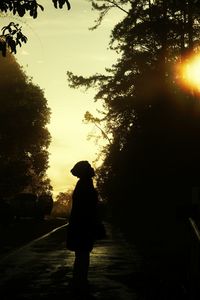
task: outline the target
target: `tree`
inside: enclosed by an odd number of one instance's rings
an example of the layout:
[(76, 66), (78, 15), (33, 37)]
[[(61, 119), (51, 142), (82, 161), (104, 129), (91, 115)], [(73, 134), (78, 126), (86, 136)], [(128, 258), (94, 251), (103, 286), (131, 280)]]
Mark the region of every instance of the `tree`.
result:
[[(13, 14), (13, 15), (17, 14), (19, 17), (23, 17), (28, 13), (33, 18), (37, 18), (39, 9), (43, 11), (44, 7), (37, 2), (39, 1), (33, 0), (1, 0), (0, 3), (0, 13), (5, 13), (9, 12)], [(21, 47), (22, 43), (26, 43), (27, 41), (27, 37), (23, 35), (22, 30), (22, 29), (19, 24), (15, 24), (14, 22), (10, 22), (8, 25), (3, 27), (2, 30), (2, 35), (0, 35), (0, 53), (1, 51), (4, 57), (6, 54), (7, 46), (12, 52), (16, 53), (16, 47), (19, 46)], [(62, 9), (65, 4), (66, 4), (68, 11), (71, 7), (71, 6), (68, 0), (52, 0), (52, 4), (53, 2), (55, 9), (60, 8)]]
[(0, 57), (0, 75), (1, 79), (0, 84), (1, 95), (0, 100), (0, 186), (0, 193), (1, 197), (10, 196), (23, 191), (32, 192), (37, 194), (50, 192), (51, 188), (49, 180), (46, 175), (46, 171), (48, 167), (48, 148), (50, 141), (50, 135), (46, 126), (50, 118), (50, 110), (48, 106), (43, 92), (38, 86), (33, 84), (30, 78), (28, 78), (13, 56), (8, 54), (6, 58)]
[(56, 200), (54, 203), (53, 208), (52, 215), (57, 217), (59, 217), (57, 216), (66, 218), (69, 217), (71, 211), (72, 199), (72, 191), (70, 190), (66, 192), (61, 192), (56, 196)]
[(176, 211), (191, 199), (191, 186), (199, 185), (200, 179), (199, 173), (200, 159), (198, 154), (200, 150), (199, 134), (200, 130), (200, 108), (199, 95), (184, 90), (177, 85), (174, 65), (192, 53), (199, 52), (200, 24), (199, 20), (200, 10), (199, 1), (155, 0), (139, 0), (135, 1), (117, 0), (116, 1), (104, 0), (101, 1), (92, 1), (92, 6), (100, 12), (100, 17), (97, 21), (98, 26), (106, 14), (112, 7), (120, 7), (124, 14), (124, 19), (115, 26), (111, 33), (110, 48), (119, 53), (119, 57), (116, 63), (103, 74), (96, 74), (87, 78), (68, 72), (68, 79), (71, 87), (85, 86), (87, 88), (95, 86), (98, 91), (94, 100), (102, 101), (105, 109), (103, 119), (106, 124), (104, 131), (111, 139), (112, 143), (107, 145), (104, 150), (106, 154), (104, 161), (99, 171), (98, 184), (101, 191), (110, 204), (112, 215), (118, 223), (128, 231), (140, 227), (133, 237), (140, 239), (145, 236), (150, 239), (152, 237), (165, 243), (174, 247), (179, 241), (176, 237), (182, 235), (177, 231), (181, 228), (176, 225)]
[[(104, 0), (100, 6), (97, 1), (92, 1), (93, 7), (100, 11), (100, 17), (96, 24), (99, 25), (106, 13), (113, 7), (120, 7), (124, 12), (125, 18), (112, 29), (110, 45), (111, 49), (119, 52), (121, 56), (113, 67), (107, 70), (107, 75), (96, 74), (88, 78), (84, 78), (81, 76), (76, 76), (72, 73), (68, 72), (68, 77), (71, 87), (83, 86), (90, 87), (96, 85), (99, 91), (96, 95), (95, 100), (103, 101), (104, 106), (107, 111), (105, 119), (107, 120), (106, 131), (108, 135), (112, 134), (113, 138), (113, 144), (108, 147), (107, 154), (107, 162), (111, 163), (112, 167), (110, 170), (114, 171), (114, 159), (116, 159), (116, 164), (120, 162), (119, 158), (125, 150), (129, 148), (127, 143), (131, 143), (135, 140), (141, 139), (149, 144), (158, 141), (160, 144), (162, 134), (170, 130), (170, 124), (165, 120), (172, 115), (174, 119), (173, 126), (178, 126), (176, 119), (179, 114), (183, 126), (187, 118), (193, 119), (195, 109), (198, 109), (198, 104), (193, 106), (195, 100), (191, 98), (190, 93), (186, 93), (180, 90), (176, 85), (172, 67), (175, 63), (189, 52), (198, 50), (199, 46), (199, 19), (200, 7), (198, 3), (194, 1), (167, 1), (163, 0), (157, 1), (108, 1)], [(178, 130), (184, 132), (184, 128), (176, 128)], [(171, 131), (171, 138), (175, 139), (174, 135)], [(127, 11), (127, 4), (129, 4), (129, 10)], [(156, 153), (154, 147), (154, 155), (158, 155)], [(192, 121), (194, 126), (196, 120)], [(126, 9), (122, 7), (126, 4)], [(189, 135), (192, 129), (190, 127)]]

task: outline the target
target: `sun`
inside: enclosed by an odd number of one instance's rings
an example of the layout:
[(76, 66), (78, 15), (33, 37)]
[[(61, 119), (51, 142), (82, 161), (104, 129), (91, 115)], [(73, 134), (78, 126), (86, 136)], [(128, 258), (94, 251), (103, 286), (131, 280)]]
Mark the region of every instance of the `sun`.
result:
[(200, 93), (200, 54), (194, 54), (184, 59), (177, 65), (176, 76), (178, 80), (180, 85), (184, 87), (184, 88), (193, 91), (191, 92), (196, 92)]

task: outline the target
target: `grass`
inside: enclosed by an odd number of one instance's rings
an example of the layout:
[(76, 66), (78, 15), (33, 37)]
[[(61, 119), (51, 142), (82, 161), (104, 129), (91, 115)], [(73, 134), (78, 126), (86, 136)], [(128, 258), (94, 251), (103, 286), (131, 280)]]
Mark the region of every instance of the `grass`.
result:
[(64, 225), (67, 221), (66, 219), (52, 218), (47, 218), (47, 219), (39, 221), (38, 220), (30, 219), (24, 219), (17, 221), (16, 220), (9, 224), (0, 225), (1, 246), (0, 251), (0, 258), (12, 251), (41, 236), (60, 226)]

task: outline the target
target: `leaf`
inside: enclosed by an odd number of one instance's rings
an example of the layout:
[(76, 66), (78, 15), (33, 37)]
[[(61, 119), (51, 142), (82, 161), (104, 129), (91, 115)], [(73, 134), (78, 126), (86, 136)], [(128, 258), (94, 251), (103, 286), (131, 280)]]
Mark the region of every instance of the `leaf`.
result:
[(57, 0), (52, 0), (53, 3), (55, 8), (57, 9)]
[(22, 42), (26, 43), (28, 39), (27, 38), (26, 36), (22, 35), (21, 40)]
[(38, 4), (38, 7), (43, 11), (44, 11), (44, 7), (42, 5)]
[(36, 19), (37, 17), (37, 10), (36, 8), (33, 12), (33, 18)]
[(67, 0), (66, 0), (66, 4), (69, 11), (71, 8), (70, 2)]
[(20, 17), (23, 17), (25, 13), (25, 8), (23, 6), (19, 6), (17, 10), (18, 13)]
[(59, 7), (61, 10), (66, 2), (66, 4), (69, 11), (71, 8), (70, 2), (67, 0), (52, 0), (53, 3), (55, 8), (57, 9), (59, 4)]

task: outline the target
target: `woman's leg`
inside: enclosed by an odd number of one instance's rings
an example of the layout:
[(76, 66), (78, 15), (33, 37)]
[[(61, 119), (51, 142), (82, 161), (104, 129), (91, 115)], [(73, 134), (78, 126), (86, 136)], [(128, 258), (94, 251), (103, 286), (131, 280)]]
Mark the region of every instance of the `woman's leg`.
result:
[(75, 283), (83, 285), (87, 284), (88, 272), (90, 260), (90, 252), (88, 251), (75, 251), (75, 258), (73, 272), (73, 279)]

